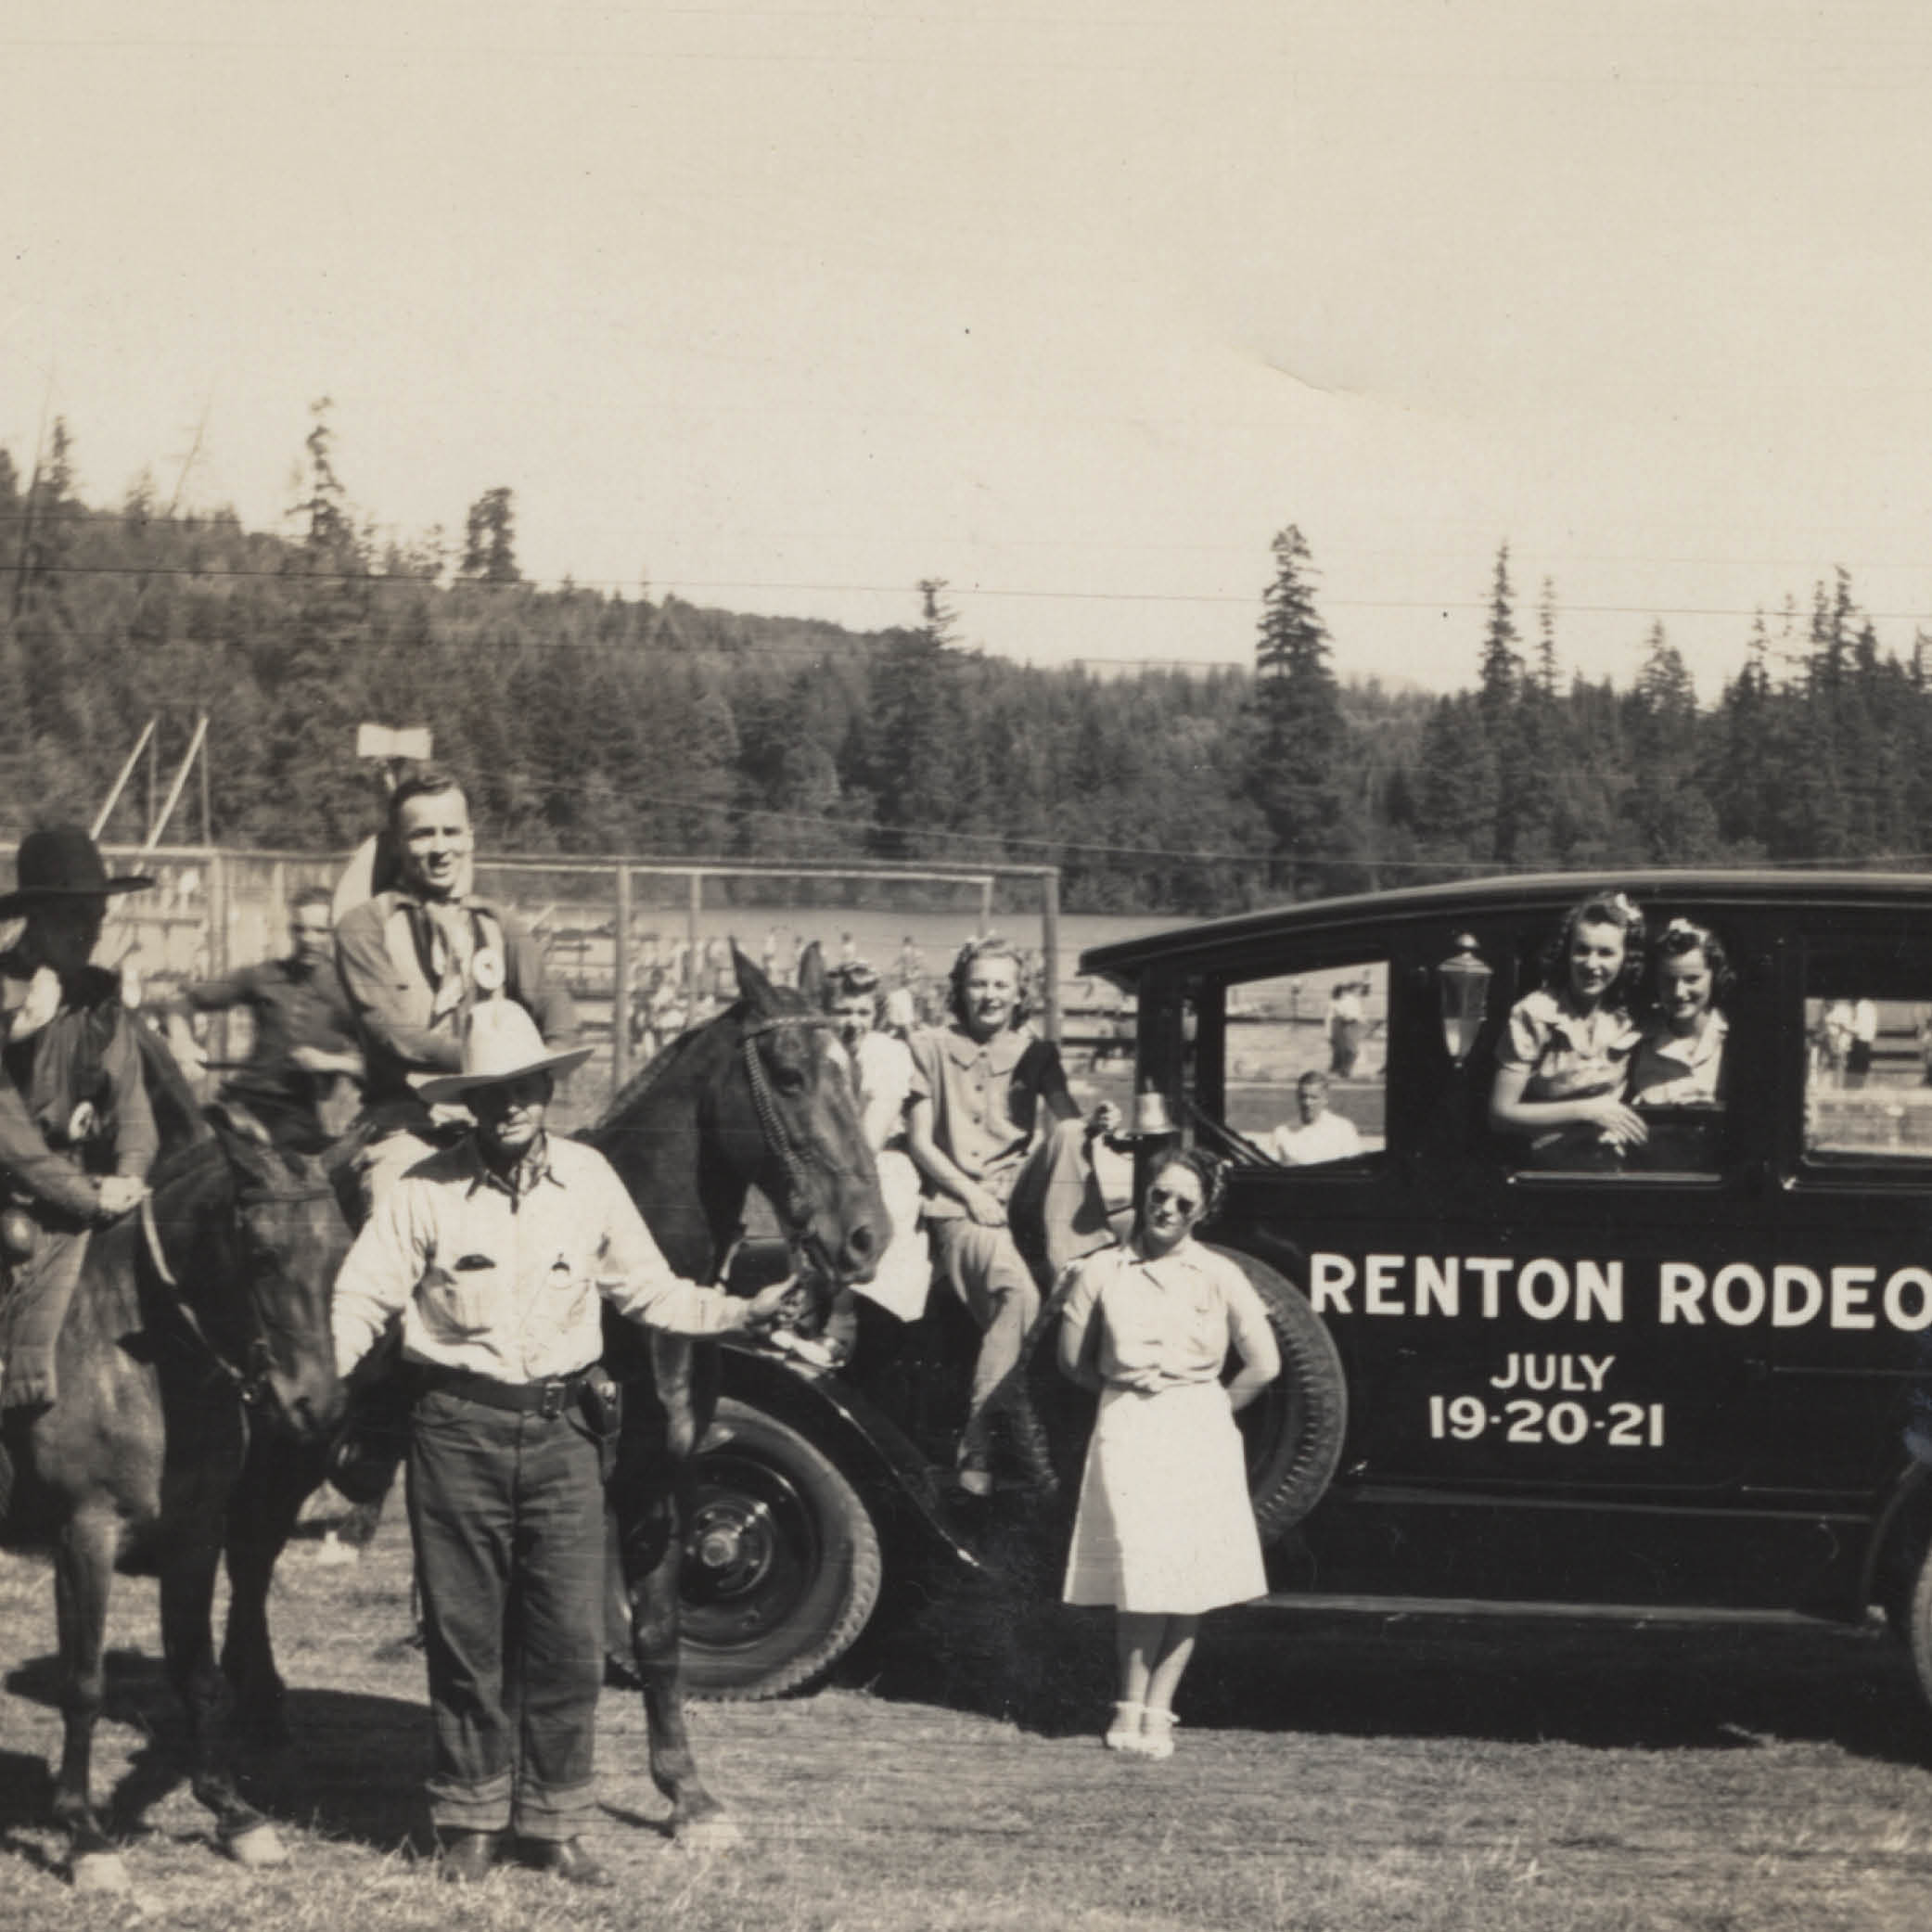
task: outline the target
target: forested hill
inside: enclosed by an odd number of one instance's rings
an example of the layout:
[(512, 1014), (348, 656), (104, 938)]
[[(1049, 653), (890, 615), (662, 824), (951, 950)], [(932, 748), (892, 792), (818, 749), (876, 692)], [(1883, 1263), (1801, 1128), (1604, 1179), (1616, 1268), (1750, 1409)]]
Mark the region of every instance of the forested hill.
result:
[[(159, 715), (164, 764), (178, 759), (198, 713), (210, 716), (212, 829), (229, 843), (339, 849), (368, 829), (375, 791), (351, 753), (357, 723), (430, 723), (441, 761), (467, 776), (483, 841), (493, 850), (1059, 864), (1069, 909), (1211, 913), (1292, 894), (1393, 884), (1492, 867), (1900, 857), (1932, 851), (1932, 711), (1918, 640), (1907, 663), (1882, 650), (1845, 573), (1739, 641), (1739, 672), (1706, 709), (1660, 625), (1631, 689), (1559, 678), (1548, 587), (1533, 647), (1521, 643), (1505, 550), (1498, 557), (1487, 626), (1469, 641), (1473, 688), (1445, 699), (1337, 681), (1309, 547), (1292, 527), (1274, 541), (1271, 585), (1258, 606), (1256, 670), (1105, 677), (1023, 667), (963, 646), (939, 585), (924, 586), (921, 622), (876, 634), (521, 580), (509, 491), (491, 490), (472, 508), (459, 554), (377, 544), (347, 508), (319, 414), (294, 536), (247, 531), (232, 514), (173, 515), (145, 487), (110, 511), (76, 497), (64, 432), (31, 483), (0, 450), (0, 774), (14, 825), (59, 813), (91, 817), (146, 721)], [(134, 786), (109, 835), (138, 838), (146, 791)]]

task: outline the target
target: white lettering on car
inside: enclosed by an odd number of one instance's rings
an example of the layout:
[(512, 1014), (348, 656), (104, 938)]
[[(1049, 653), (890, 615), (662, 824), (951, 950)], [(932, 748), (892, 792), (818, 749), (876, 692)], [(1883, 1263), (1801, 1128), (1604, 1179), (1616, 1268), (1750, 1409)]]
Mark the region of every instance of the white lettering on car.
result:
[(1406, 1311), (1397, 1296), (1399, 1275), (1405, 1258), (1400, 1255), (1370, 1254), (1365, 1258), (1364, 1309), (1368, 1314), (1400, 1316)]
[[(1311, 1256), (1309, 1299), (1316, 1313), (1342, 1316), (1477, 1318), (1494, 1322), (1517, 1313), (1536, 1323), (1626, 1322), (1626, 1260), (1620, 1260), (1367, 1254), (1360, 1259), (1319, 1251)], [(1797, 1263), (1721, 1262), (1713, 1272), (1690, 1261), (1669, 1260), (1657, 1262), (1656, 1322), (1659, 1325), (1798, 1328), (1816, 1324), (1836, 1330), (1887, 1329), (1910, 1334), (1932, 1330), (1932, 1264), (1901, 1266), (1882, 1278), (1874, 1265), (1838, 1264), (1824, 1272)], [(1525, 1356), (1515, 1387), (1601, 1389), (1601, 1380), (1542, 1382), (1526, 1365), (1543, 1358)], [(1472, 1274), (1480, 1287), (1465, 1307), (1461, 1286)], [(1558, 1363), (1595, 1363), (1595, 1356), (1552, 1356)]]
[[(1772, 1270), (1772, 1326), (1802, 1326), (1814, 1320), (1824, 1305), (1824, 1291), (1823, 1282), (1814, 1271), (1796, 1264), (1777, 1264)], [(1794, 1291), (1802, 1290), (1803, 1300), (1794, 1299)]]
[(1866, 1307), (1870, 1293), (1870, 1284), (1875, 1279), (1876, 1270), (1862, 1266), (1838, 1266), (1831, 1270), (1831, 1325), (1835, 1328), (1871, 1329), (1876, 1319)]
[(1692, 1264), (1681, 1262), (1661, 1263), (1659, 1277), (1659, 1322), (1667, 1326), (1681, 1319), (1689, 1324), (1702, 1324), (1705, 1318), (1698, 1305), (1706, 1292), (1708, 1285), (1703, 1271)]
[(1311, 1256), (1311, 1303), (1316, 1313), (1336, 1312), (1345, 1314), (1351, 1312), (1348, 1296), (1356, 1277), (1355, 1264), (1347, 1257), (1326, 1253), (1316, 1253)]

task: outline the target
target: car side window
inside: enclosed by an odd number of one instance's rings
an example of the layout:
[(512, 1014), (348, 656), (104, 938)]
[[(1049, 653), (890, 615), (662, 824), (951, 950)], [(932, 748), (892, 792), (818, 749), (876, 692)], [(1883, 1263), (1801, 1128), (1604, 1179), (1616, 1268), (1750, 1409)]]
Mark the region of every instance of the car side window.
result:
[(1381, 1152), (1385, 1145), (1388, 976), (1386, 959), (1359, 959), (1311, 969), (1233, 981), (1225, 986), (1221, 1120), (1258, 1157), (1283, 1167), (1326, 1166)]
[(1497, 1048), (1490, 1119), (1511, 1169), (1608, 1177), (1635, 1174), (1713, 1175), (1723, 1162), (1730, 996), (1734, 981), (1723, 936), (1695, 916), (1674, 912), (1646, 914), (1620, 891), (1604, 890), (1580, 900), (1541, 957), (1523, 960), (1518, 981), (1529, 985), (1510, 1008)]
[(1894, 975), (1826, 957), (1808, 965), (1805, 996), (1804, 1150), (1807, 1158), (1833, 1165), (1883, 1165), (1932, 1160), (1932, 971), (1926, 972), (1923, 988), (1900, 986)]

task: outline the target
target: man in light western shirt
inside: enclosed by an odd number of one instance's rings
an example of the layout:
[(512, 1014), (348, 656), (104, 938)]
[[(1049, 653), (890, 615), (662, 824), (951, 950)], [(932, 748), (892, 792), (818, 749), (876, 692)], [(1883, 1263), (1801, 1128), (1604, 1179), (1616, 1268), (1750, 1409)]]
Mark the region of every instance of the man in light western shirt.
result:
[(601, 1305), (670, 1332), (706, 1337), (770, 1325), (791, 1286), (781, 1281), (747, 1301), (674, 1276), (615, 1173), (595, 1150), (545, 1132), (555, 1074), (579, 1063), (588, 1049), (550, 1052), (522, 1005), (503, 998), (478, 1003), (469, 1018), (461, 1073), (425, 1084), (428, 1101), (465, 1100), (477, 1119), (476, 1132), (403, 1173), (375, 1208), (337, 1280), (332, 1311), (338, 1365), (346, 1375), (398, 1315), (403, 1371), (414, 1388), (408, 1455), (410, 1519), (422, 1601), (434, 1742), (428, 1793), (448, 1879), (481, 1880), (513, 1833), (540, 1868), (581, 1885), (609, 1882), (579, 1837), (595, 1814), (594, 1711), (602, 1674), (604, 1529), (600, 1439), (614, 1427), (614, 1397), (594, 1371), (602, 1349)]

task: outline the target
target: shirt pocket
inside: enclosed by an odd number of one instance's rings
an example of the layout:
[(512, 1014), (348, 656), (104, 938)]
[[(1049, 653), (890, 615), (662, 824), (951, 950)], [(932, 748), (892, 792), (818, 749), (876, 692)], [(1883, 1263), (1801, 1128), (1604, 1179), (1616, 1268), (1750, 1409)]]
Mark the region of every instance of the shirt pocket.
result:
[(432, 1263), (423, 1275), (417, 1290), (416, 1300), (427, 1326), (434, 1335), (446, 1339), (470, 1338), (483, 1334), (493, 1325), (496, 1299), (496, 1275), (495, 1269), (450, 1271)]

